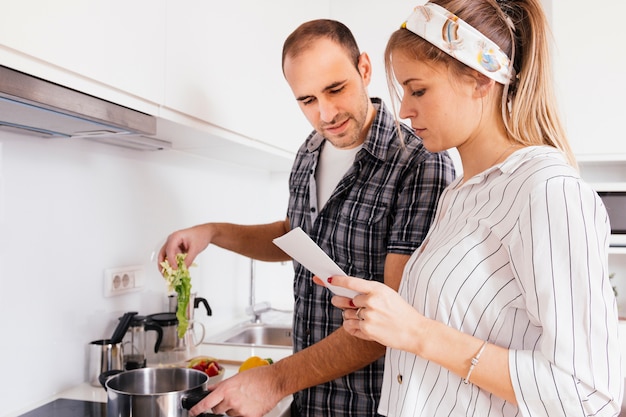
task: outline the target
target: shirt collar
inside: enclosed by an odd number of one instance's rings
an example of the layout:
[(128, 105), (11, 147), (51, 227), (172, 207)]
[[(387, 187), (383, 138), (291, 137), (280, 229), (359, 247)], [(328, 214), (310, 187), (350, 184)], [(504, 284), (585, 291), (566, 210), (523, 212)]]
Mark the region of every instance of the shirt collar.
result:
[[(465, 184), (476, 184), (485, 181), (494, 171), (498, 171), (502, 174), (510, 175), (522, 165), (529, 160), (538, 157), (547, 157), (557, 158), (566, 161), (562, 152), (555, 148), (547, 146), (527, 146), (514, 152), (506, 159), (502, 162), (491, 167), (469, 179)], [(462, 181), (462, 177), (457, 179)]]
[[(370, 129), (363, 145), (363, 148), (376, 158), (383, 160), (385, 159), (390, 144), (389, 135), (383, 135), (382, 132), (395, 130), (395, 121), (380, 98), (374, 97), (370, 99), (376, 111), (376, 115), (370, 127)], [(313, 152), (318, 151), (325, 139), (319, 132), (315, 131), (308, 142), (307, 147), (308, 152)]]

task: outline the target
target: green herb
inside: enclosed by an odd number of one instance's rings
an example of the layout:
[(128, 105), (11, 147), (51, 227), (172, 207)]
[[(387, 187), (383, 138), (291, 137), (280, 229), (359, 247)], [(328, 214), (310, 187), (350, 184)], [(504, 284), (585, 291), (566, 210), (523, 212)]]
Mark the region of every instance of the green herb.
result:
[[(177, 270), (173, 270), (167, 259), (160, 263), (163, 270), (163, 275), (168, 284), (168, 290), (177, 292), (177, 307), (176, 316), (178, 320), (178, 337), (183, 338), (188, 327), (188, 319), (186, 313), (190, 298), (191, 288), (191, 278), (187, 267), (184, 262), (187, 254), (178, 253), (176, 257), (177, 265)], [(195, 267), (195, 264), (190, 265)]]

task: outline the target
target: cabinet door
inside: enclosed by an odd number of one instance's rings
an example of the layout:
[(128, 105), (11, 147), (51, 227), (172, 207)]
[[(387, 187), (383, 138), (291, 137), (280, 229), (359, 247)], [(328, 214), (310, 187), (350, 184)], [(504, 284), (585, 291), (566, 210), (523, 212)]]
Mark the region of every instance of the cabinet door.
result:
[(259, 141), (294, 153), (311, 129), (301, 112), (282, 74), (281, 62), (282, 46), (285, 39), (300, 23), (314, 18), (328, 17), (329, 1), (275, 0), (268, 2), (253, 0), (233, 0), (218, 3), (202, 0), (168, 0), (167, 23), (167, 47), (165, 107), (183, 113), (237, 133), (245, 138)]
[(552, 26), (555, 41), (554, 58), (555, 70), (554, 75), (561, 113), (566, 123), (566, 127), (575, 152), (579, 155), (626, 154), (626, 141), (624, 140), (623, 123), (626, 118), (626, 105), (621, 102), (626, 96), (626, 83), (624, 83), (624, 69), (626, 65), (626, 58), (621, 40), (623, 32), (622, 26), (611, 21), (611, 16), (622, 16), (626, 14), (626, 3), (622, 0), (610, 0), (602, 3), (602, 7), (590, 7), (590, 3), (579, 0), (553, 1), (551, 5)]
[[(118, 94), (137, 97), (153, 103), (162, 103), (164, 90), (165, 0), (93, 0), (89, 1), (71, 0), (50, 1), (46, 0), (0, 0), (3, 11), (0, 15), (0, 49), (4, 54), (1, 64), (108, 99)], [(9, 66), (9, 52), (15, 59), (15, 63)], [(96, 90), (108, 89), (107, 97)]]

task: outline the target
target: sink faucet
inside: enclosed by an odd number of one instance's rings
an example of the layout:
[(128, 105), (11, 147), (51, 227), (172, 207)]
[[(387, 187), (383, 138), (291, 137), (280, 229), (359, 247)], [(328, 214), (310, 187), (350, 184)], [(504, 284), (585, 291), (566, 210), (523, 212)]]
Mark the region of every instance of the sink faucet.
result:
[(250, 262), (250, 275), (249, 279), (250, 283), (249, 306), (246, 310), (246, 314), (252, 315), (251, 323), (261, 323), (262, 313), (267, 312), (271, 310), (271, 306), (269, 302), (262, 302), (257, 304), (255, 298), (255, 291), (256, 287), (255, 282), (255, 261), (251, 257)]

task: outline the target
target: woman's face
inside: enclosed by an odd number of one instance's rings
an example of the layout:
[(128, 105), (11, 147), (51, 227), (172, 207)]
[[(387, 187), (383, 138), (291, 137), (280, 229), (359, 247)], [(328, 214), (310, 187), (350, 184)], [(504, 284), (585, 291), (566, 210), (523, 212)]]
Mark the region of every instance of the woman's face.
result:
[(400, 51), (394, 51), (392, 56), (393, 72), (402, 89), (402, 96), (399, 116), (403, 119), (409, 119), (416, 134), (421, 137), (426, 148), (432, 152), (436, 152), (461, 146), (467, 141), (475, 137), (480, 122), (481, 106), (481, 101), (476, 99), (475, 88), (476, 84), (468, 77), (464, 79), (454, 78), (445, 65), (441, 63), (417, 60)]

